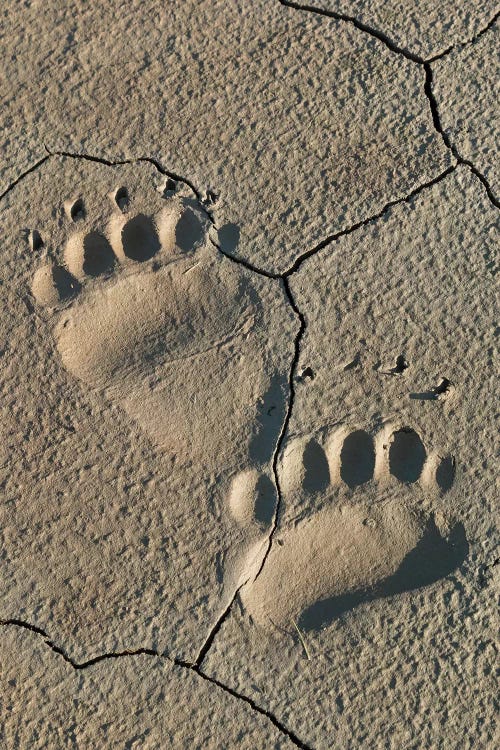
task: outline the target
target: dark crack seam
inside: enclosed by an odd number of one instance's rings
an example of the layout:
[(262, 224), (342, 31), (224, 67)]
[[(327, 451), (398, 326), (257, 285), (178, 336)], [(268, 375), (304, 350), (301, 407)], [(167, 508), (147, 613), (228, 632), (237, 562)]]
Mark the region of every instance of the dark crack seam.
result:
[(17, 184), (23, 180), (26, 176), (35, 171), (40, 167), (50, 158), (50, 154), (48, 154), (39, 160), (34, 164), (22, 173), (11, 183), (7, 187), (0, 195), (0, 201), (2, 201), (5, 197)]
[(318, 253), (321, 250), (343, 237), (353, 233), (362, 227), (370, 224), (384, 216), (390, 209), (398, 205), (410, 202), (415, 197), (421, 193), (442, 181), (457, 169), (457, 165), (454, 164), (432, 179), (419, 185), (407, 195), (393, 200), (387, 203), (380, 211), (366, 219), (364, 219), (345, 229), (328, 236), (312, 248), (306, 251), (300, 255), (288, 270), (284, 272), (283, 278), (287, 279), (298, 271), (304, 261)]
[[(195, 660), (191, 665), (195, 669), (199, 670), (215, 639), (225, 621), (228, 617), (231, 611), (233, 605), (241, 589), (248, 581), (248, 580), (238, 586), (235, 590), (229, 602), (212, 627), (207, 637), (201, 647)], [(188, 662), (184, 662), (185, 664), (189, 664)]]
[(279, 0), (279, 3), (284, 7), (317, 15), (327, 17), (350, 24), (360, 31), (367, 34), (381, 42), (392, 52), (402, 55), (412, 62), (422, 65), (429, 62), (434, 62), (444, 57), (456, 48), (473, 44), (482, 36), (491, 29), (500, 16), (500, 10), (495, 14), (486, 25), (482, 28), (470, 39), (451, 45), (446, 49), (427, 59), (419, 55), (412, 52), (406, 48), (400, 46), (384, 32), (363, 22), (356, 17), (333, 10), (296, 2), (292, 0)]
[(75, 160), (80, 159), (95, 163), (99, 163), (109, 167), (138, 163), (148, 163), (155, 167), (160, 174), (173, 180), (184, 184), (189, 188), (204, 207), (206, 212), (210, 216), (207, 209), (204, 205), (202, 196), (195, 186), (190, 180), (164, 168), (162, 164), (156, 159), (149, 157), (134, 157), (120, 160), (112, 161), (103, 157), (94, 156), (89, 154), (64, 151), (51, 151), (46, 145), (45, 148), (47, 155), (28, 168), (23, 172), (11, 183), (7, 187), (0, 195), (0, 202), (27, 176), (38, 169), (47, 161), (55, 156), (61, 156)]
[(278, 0), (282, 6), (295, 10), (302, 11), (344, 22), (353, 26), (358, 30), (369, 35), (381, 42), (392, 52), (403, 55), (407, 59), (415, 63), (422, 64), (426, 61), (422, 57), (411, 52), (407, 49), (399, 46), (384, 33), (379, 30), (369, 26), (353, 16), (322, 8), (305, 4), (298, 3), (291, 0)]
[(117, 166), (138, 163), (149, 163), (155, 167), (161, 174), (168, 177), (177, 182), (183, 183), (189, 187), (200, 202), (203, 203), (201, 194), (190, 180), (175, 173), (165, 169), (159, 161), (151, 157), (134, 157), (126, 159), (114, 161), (109, 160), (103, 157), (99, 157), (83, 153), (62, 151), (58, 150), (52, 151), (45, 145), (48, 156), (61, 156), (74, 159), (81, 159), (109, 166)]
[(273, 458), (273, 472), (277, 494), (277, 502), (272, 525), (269, 533), (266, 550), (258, 570), (254, 578), (255, 581), (262, 571), (264, 567), (272, 547), (273, 542), (273, 538), (278, 526), (279, 517), (283, 501), (278, 469), (278, 461), (282, 446), (285, 439), (292, 413), (295, 400), (295, 381), (296, 373), (300, 357), (300, 344), (306, 329), (306, 322), (305, 317), (298, 307), (292, 294), (287, 276), (283, 276), (282, 281), (286, 297), (293, 311), (300, 323), (294, 342), (294, 354), (290, 370), (289, 381), (289, 398), (288, 407), (278, 440)]
[(449, 136), (442, 127), (437, 100), (433, 88), (433, 73), (431, 63), (424, 63), (425, 76), (424, 91), (429, 103), (434, 127), (436, 131), (441, 137), (446, 148), (451, 152), (458, 163), (467, 166), (480, 181), (483, 185), (490, 201), (496, 208), (500, 208), (500, 203), (494, 194), (492, 189), (487, 179), (479, 169), (470, 161), (461, 156), (457, 148), (452, 142)]
[(477, 32), (474, 36), (469, 39), (455, 43), (439, 53), (438, 53), (432, 57), (428, 58), (426, 62), (431, 63), (441, 59), (446, 56), (451, 52), (457, 49), (476, 44), (482, 36), (488, 32), (496, 23), (500, 16), (500, 11), (497, 11), (486, 25)]
[(475, 43), (478, 39), (491, 29), (500, 16), (500, 10), (495, 14), (485, 27), (480, 30), (472, 39), (449, 47), (443, 52), (432, 57), (427, 60), (399, 46), (384, 33), (363, 23), (355, 17), (333, 11), (293, 2), (289, 0), (279, 0), (280, 4), (285, 7), (335, 19), (352, 25), (360, 31), (367, 34), (381, 42), (392, 52), (403, 56), (410, 61), (424, 68), (425, 76), (424, 91), (430, 106), (434, 128), (441, 137), (446, 147), (460, 164), (467, 165), (482, 183), (492, 204), (496, 207), (500, 208), (500, 202), (495, 196), (486, 176), (470, 161), (461, 156), (458, 150), (444, 130), (441, 124), (437, 103), (432, 87), (433, 77), (431, 63), (443, 58), (450, 53), (453, 49)]
[(214, 685), (226, 693), (250, 706), (253, 710), (266, 718), (285, 736), (297, 747), (301, 750), (314, 750), (311, 746), (302, 741), (296, 734), (281, 723), (274, 715), (257, 704), (253, 699), (236, 691), (215, 678), (209, 676), (197, 666), (176, 658), (160, 654), (155, 649), (142, 648), (102, 654), (84, 662), (78, 663), (66, 654), (64, 650), (55, 644), (44, 630), (27, 622), (17, 619), (0, 620), (0, 625), (5, 627), (14, 626), (34, 633), (44, 639), (45, 645), (77, 671), (85, 669), (103, 661), (141, 655), (151, 656), (160, 659), (166, 659), (178, 667), (193, 672), (205, 681)]

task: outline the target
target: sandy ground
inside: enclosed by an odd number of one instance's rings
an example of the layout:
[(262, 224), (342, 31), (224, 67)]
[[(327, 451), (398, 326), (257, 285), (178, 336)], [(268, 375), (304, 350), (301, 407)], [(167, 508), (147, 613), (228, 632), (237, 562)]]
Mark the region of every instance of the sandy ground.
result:
[(1, 533), (0, 644), (0, 746), (8, 749), (55, 748), (259, 748), (435, 750), (498, 748), (496, 662), (498, 623), (497, 392), (498, 104), (498, 9), (491, 0), (450, 1), (312, 0), (304, 4), (274, 0), (194, 0), (70, 3), (9, 0), (0, 11), (1, 95), (0, 432)]

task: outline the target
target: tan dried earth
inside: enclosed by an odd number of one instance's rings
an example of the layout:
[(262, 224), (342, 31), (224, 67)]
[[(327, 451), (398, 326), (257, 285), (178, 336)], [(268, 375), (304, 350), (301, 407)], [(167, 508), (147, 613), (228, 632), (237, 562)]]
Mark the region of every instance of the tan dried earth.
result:
[(497, 748), (498, 520), (497, 490), (498, 170), (498, 8), (493, 1), (353, 0), (143, 0), (74, 3), (8, 0), (0, 9), (1, 94), (0, 433), (0, 747), (9, 750), (204, 748), (383, 750), (493, 750)]

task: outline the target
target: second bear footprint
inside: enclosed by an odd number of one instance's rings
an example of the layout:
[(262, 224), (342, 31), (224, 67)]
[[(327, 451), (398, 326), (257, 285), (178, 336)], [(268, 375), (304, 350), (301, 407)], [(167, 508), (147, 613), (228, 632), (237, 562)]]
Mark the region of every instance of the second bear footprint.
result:
[[(323, 445), (311, 439), (295, 439), (284, 451), (279, 474), (288, 524), (278, 532), (262, 570), (242, 591), (242, 600), (251, 617), (260, 625), (286, 627), (297, 621), (305, 629), (327, 624), (337, 615), (361, 603), (427, 585), (450, 573), (467, 555), (467, 544), (461, 523), (447, 529), (426, 508), (425, 497), (447, 492), (455, 480), (455, 463), (453, 457), (429, 456), (418, 434), (408, 426), (398, 429), (386, 424), (374, 439), (363, 430), (349, 431), (341, 429), (328, 437)], [(239, 524), (248, 524), (249, 536), (254, 535), (274, 506), (274, 497), (270, 494), (268, 510), (262, 497), (258, 500), (260, 520), (256, 518), (257, 496), (252, 499), (249, 484), (235, 479), (229, 507)], [(417, 482), (425, 496), (418, 501), (412, 487)], [(291, 507), (298, 509), (294, 519), (289, 520)], [(254, 553), (248, 565), (255, 570)], [(353, 490), (346, 494), (342, 488)], [(252, 486), (257, 487), (255, 477)]]

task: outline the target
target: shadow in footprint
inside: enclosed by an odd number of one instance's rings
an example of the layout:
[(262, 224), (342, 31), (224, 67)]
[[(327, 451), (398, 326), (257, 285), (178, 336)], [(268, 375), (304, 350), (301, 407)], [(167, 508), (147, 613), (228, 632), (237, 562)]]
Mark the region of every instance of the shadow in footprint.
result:
[(422, 538), (415, 548), (405, 557), (397, 571), (391, 576), (381, 581), (375, 586), (367, 590), (360, 590), (319, 601), (305, 610), (299, 619), (299, 627), (305, 631), (318, 630), (329, 625), (341, 615), (362, 604), (414, 590), (434, 583), (450, 574), (459, 567), (468, 555), (469, 547), (464, 528), (461, 523), (455, 524), (447, 540), (441, 536), (432, 517), (428, 523)]
[(81, 289), (79, 282), (64, 268), (60, 266), (54, 266), (52, 270), (52, 276), (55, 287), (61, 301), (67, 300), (77, 293)]
[(256, 521), (264, 528), (268, 528), (271, 524), (273, 520), (276, 506), (276, 492), (275, 487), (270, 478), (262, 474), (258, 481), (256, 489), (256, 496), (254, 510), (254, 516)]
[(125, 224), (122, 231), (122, 243), (125, 256), (131, 259), (139, 262), (148, 260), (154, 256), (160, 249), (160, 244), (154, 224), (150, 217), (142, 214), (139, 214)]
[(106, 238), (97, 231), (92, 231), (83, 239), (84, 251), (83, 270), (85, 274), (90, 276), (95, 277), (108, 273), (112, 271), (115, 263), (115, 257), (110, 244)]
[(357, 430), (346, 437), (342, 447), (340, 458), (341, 462), (340, 474), (343, 481), (351, 488), (358, 486), (372, 479), (375, 466), (375, 452), (372, 438), (369, 434), (362, 430)]
[(190, 252), (200, 244), (204, 239), (204, 229), (201, 222), (192, 210), (188, 208), (182, 215), (177, 224), (175, 232), (176, 242), (177, 246), (184, 252)]
[(428, 401), (432, 400), (436, 400), (436, 396), (433, 390), (426, 392), (414, 392), (410, 393), (410, 399), (415, 400)]
[(394, 433), (393, 440), (389, 452), (389, 463), (390, 473), (403, 483), (414, 483), (420, 478), (426, 458), (426, 453), (425, 448), (418, 434), (413, 430), (409, 428), (404, 428)]
[(410, 399), (415, 400), (438, 400), (439, 398), (448, 396), (453, 386), (452, 382), (446, 378), (442, 378), (438, 385), (433, 387), (430, 391), (417, 393), (410, 393)]
[(329, 468), (326, 456), (323, 449), (316, 440), (311, 439), (305, 447), (303, 457), (304, 473), (305, 471), (303, 486), (304, 490), (311, 493), (325, 491), (330, 483), (330, 477)]
[(227, 254), (232, 255), (237, 249), (240, 238), (240, 229), (236, 224), (228, 223), (219, 229), (218, 234), (218, 240), (222, 251)]
[(443, 494), (450, 490), (454, 482), (456, 471), (456, 466), (454, 456), (446, 456), (440, 463), (436, 471), (436, 481), (440, 489)]

